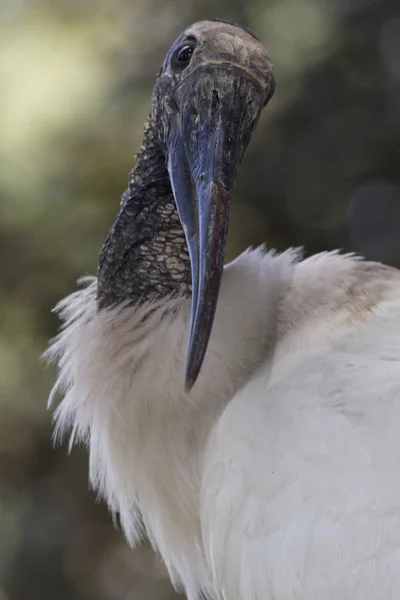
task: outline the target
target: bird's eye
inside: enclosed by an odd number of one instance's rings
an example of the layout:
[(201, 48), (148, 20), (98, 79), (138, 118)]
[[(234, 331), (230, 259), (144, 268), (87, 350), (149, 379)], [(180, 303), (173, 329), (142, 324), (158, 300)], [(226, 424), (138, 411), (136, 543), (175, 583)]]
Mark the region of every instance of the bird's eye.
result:
[(189, 64), (195, 49), (195, 45), (192, 43), (190, 44), (186, 43), (177, 49), (174, 55), (174, 62), (176, 66), (182, 69), (186, 68)]

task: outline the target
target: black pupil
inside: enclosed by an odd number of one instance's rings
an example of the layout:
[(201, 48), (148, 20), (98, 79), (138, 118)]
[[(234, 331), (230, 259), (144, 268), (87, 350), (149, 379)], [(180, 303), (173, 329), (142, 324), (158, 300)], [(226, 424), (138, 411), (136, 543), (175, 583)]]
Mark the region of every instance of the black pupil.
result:
[(177, 53), (177, 59), (180, 64), (188, 64), (193, 54), (194, 50), (193, 46), (189, 45), (186, 45), (179, 49)]

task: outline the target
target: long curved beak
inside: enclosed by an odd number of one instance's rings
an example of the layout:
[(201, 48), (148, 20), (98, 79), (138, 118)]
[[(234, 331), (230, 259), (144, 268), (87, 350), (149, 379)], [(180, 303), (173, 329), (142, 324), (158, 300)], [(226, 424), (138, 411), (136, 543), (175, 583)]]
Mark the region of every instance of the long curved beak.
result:
[[(175, 200), (186, 237), (191, 262), (192, 280), (192, 299), (189, 343), (186, 370), (185, 387), (188, 392), (195, 383), (200, 371), (208, 345), (216, 309), (223, 269), (228, 228), (230, 203), (232, 199), (238, 163), (248, 143), (252, 129), (261, 109), (261, 92), (255, 81), (236, 70), (227, 73), (221, 69), (215, 68), (198, 73), (197, 80), (185, 85), (186, 89), (181, 90), (180, 109), (175, 129), (170, 139), (168, 151), (168, 168)], [(259, 106), (260, 110), (254, 110), (254, 106)], [(256, 102), (260, 95), (260, 105)]]

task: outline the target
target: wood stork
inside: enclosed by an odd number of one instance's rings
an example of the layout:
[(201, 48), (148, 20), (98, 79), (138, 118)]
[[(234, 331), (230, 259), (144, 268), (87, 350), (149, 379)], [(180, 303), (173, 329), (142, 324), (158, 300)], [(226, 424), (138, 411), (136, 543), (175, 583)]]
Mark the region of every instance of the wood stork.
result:
[(57, 305), (64, 327), (48, 349), (48, 358), (58, 363), (59, 377), (50, 397), (63, 394), (55, 415), (56, 435), (72, 430), (70, 444), (83, 439), (90, 451), (90, 482), (120, 519), (129, 544), (135, 545), (145, 531), (163, 558), (174, 585), (183, 587), (189, 599), (260, 600), (399, 600), (400, 594), (400, 274), (397, 270), (348, 255), (327, 252), (302, 261), (301, 252), (292, 249), (280, 255), (262, 250), (248, 251), (223, 268), (229, 208), (236, 172), (262, 108), (274, 92), (273, 65), (265, 49), (249, 31), (226, 22), (202, 21), (186, 29), (169, 50), (157, 79), (143, 141), (117, 216), (101, 252), (97, 278), (86, 278), (82, 288)]

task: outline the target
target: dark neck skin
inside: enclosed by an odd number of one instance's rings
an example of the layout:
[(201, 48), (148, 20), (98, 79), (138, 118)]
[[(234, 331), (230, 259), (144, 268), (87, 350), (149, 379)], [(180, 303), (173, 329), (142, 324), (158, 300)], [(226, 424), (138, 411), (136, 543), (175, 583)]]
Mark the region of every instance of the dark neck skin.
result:
[(157, 141), (154, 129), (154, 121), (150, 118), (145, 129), (144, 140), (136, 159), (136, 168), (131, 172), (128, 190), (123, 195), (119, 212), (100, 253), (98, 273), (98, 308), (102, 309), (122, 303), (140, 303), (163, 298), (167, 296), (191, 295), (191, 282), (190, 261), (184, 234), (175, 205), (164, 156)]

